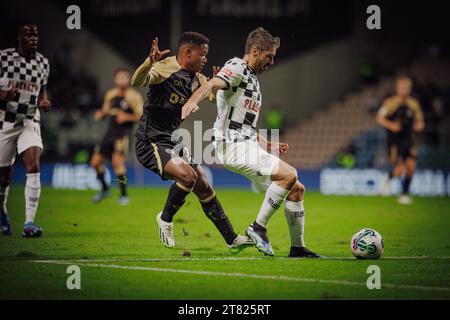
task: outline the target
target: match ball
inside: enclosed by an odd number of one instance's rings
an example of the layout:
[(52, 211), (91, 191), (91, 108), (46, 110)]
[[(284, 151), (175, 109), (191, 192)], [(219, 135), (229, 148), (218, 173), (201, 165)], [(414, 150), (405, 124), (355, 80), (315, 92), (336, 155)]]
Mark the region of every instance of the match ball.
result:
[(384, 242), (382, 236), (376, 231), (372, 229), (368, 228), (364, 228), (356, 233), (352, 238), (350, 244), (351, 250), (354, 256), (358, 259), (378, 259), (382, 254), (384, 250)]

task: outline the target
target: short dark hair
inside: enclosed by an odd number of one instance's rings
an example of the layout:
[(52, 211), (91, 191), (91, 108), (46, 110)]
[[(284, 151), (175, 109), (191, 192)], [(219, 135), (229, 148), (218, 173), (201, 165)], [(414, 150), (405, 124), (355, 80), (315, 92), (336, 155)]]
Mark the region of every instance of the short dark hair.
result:
[(191, 44), (196, 46), (200, 46), (204, 44), (209, 44), (209, 40), (205, 35), (195, 32), (190, 31), (188, 32), (184, 32), (181, 36), (178, 43), (178, 47), (181, 47), (182, 45)]
[(250, 32), (247, 38), (245, 48), (245, 53), (249, 53), (253, 46), (263, 51), (269, 50), (274, 47), (278, 49), (280, 45), (280, 37), (275, 37), (262, 27), (259, 27), (254, 30)]
[(119, 68), (115, 69), (113, 76), (114, 74), (114, 78), (118, 73), (122, 72), (126, 72), (126, 73), (130, 74), (130, 71), (128, 69), (124, 68)]
[(36, 23), (28, 21), (21, 21), (17, 24), (16, 31), (18, 35), (21, 33), (25, 26), (35, 26), (37, 29), (37, 27)]

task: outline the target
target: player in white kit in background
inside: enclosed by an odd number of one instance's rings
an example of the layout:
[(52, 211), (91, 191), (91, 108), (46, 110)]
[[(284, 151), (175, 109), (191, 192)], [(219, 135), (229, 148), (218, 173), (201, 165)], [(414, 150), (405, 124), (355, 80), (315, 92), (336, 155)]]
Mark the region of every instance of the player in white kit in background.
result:
[(248, 35), (245, 50), (245, 54), (242, 59), (236, 57), (228, 61), (216, 76), (198, 89), (185, 104), (182, 111), (182, 119), (186, 118), (189, 114), (197, 111), (199, 102), (207, 97), (212, 93), (217, 93), (217, 103), (218, 115), (214, 124), (214, 140), (217, 156), (227, 169), (245, 176), (261, 191), (265, 191), (265, 198), (256, 219), (247, 229), (247, 234), (254, 242), (259, 251), (267, 255), (275, 255), (267, 236), (267, 228), (269, 220), (285, 199), (285, 215), (289, 228), (291, 239), (291, 246), (289, 257), (300, 258), (320, 258), (319, 255), (307, 249), (304, 242), (304, 200), (305, 187), (298, 181), (296, 169), (269, 152), (273, 151), (277, 154), (283, 155), (288, 151), (288, 145), (283, 143), (275, 143), (268, 141), (256, 133), (256, 125), (260, 111), (262, 98), (257, 75), (267, 70), (274, 62), (276, 51), (279, 47), (279, 38), (273, 36), (267, 31), (262, 28), (257, 28)]
[(27, 23), (20, 26), (17, 36), (18, 43), (16, 48), (11, 48), (0, 51), (0, 171), (0, 230), (2, 235), (11, 235), (11, 228), (6, 205), (14, 161), (17, 154), (23, 157), (26, 173), (25, 198), (25, 222), (22, 237), (39, 237), (42, 233), (42, 228), (38, 227), (34, 222), (41, 192), (40, 175), (40, 158), (43, 148), (40, 129), (40, 110), (44, 112), (50, 110), (51, 104), (47, 96), (46, 86), (49, 74), (49, 63), (47, 58), (37, 51), (38, 45), (38, 29), (36, 25)]

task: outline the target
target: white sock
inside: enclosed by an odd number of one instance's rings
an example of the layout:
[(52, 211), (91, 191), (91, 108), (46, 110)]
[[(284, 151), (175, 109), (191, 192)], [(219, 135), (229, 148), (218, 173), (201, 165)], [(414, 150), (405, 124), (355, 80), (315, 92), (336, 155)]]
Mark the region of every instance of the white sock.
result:
[(258, 215), (256, 219), (256, 222), (263, 227), (266, 228), (269, 221), (272, 216), (280, 206), (289, 192), (289, 190), (286, 190), (277, 185), (275, 182), (272, 182), (266, 192), (264, 201), (263, 202)]
[(0, 213), (2, 213), (6, 214), (7, 212), (7, 211), (6, 207), (9, 190), (9, 186), (3, 187), (4, 186), (0, 186)]
[(304, 200), (297, 202), (290, 201), (286, 201), (285, 206), (285, 215), (286, 219), (289, 229), (291, 240), (291, 247), (305, 247), (304, 236), (304, 225), (305, 221), (304, 212)]
[(40, 177), (40, 173), (34, 173), (30, 174), (27, 174), (25, 189), (25, 196), (26, 218), (25, 223), (34, 222), (35, 217), (38, 205), (41, 190)]

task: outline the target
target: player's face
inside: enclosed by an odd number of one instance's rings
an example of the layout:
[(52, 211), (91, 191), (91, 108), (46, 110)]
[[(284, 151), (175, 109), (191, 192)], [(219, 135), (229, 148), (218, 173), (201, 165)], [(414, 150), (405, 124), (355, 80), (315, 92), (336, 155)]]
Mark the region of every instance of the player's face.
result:
[(403, 97), (405, 98), (410, 96), (412, 88), (412, 83), (410, 80), (406, 79), (401, 79), (396, 81), (396, 92), (398, 96)]
[(27, 52), (33, 53), (37, 51), (38, 45), (38, 30), (36, 25), (26, 25), (21, 28), (18, 38), (20, 44), (23, 49)]
[(209, 49), (209, 46), (206, 44), (204, 44), (200, 46), (192, 46), (189, 58), (189, 64), (191, 67), (191, 71), (194, 72), (200, 72), (204, 66), (207, 62), (207, 57)]
[(130, 75), (128, 72), (124, 71), (119, 71), (115, 76), (114, 81), (116, 86), (121, 88), (125, 88), (129, 86), (130, 82)]
[(276, 47), (272, 48), (272, 49), (264, 51), (259, 50), (258, 57), (257, 55), (255, 66), (255, 72), (259, 74), (267, 70), (270, 66), (274, 64), (274, 60), (276, 55)]

